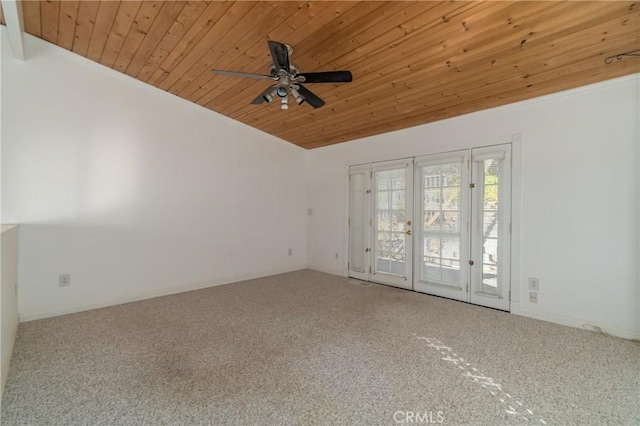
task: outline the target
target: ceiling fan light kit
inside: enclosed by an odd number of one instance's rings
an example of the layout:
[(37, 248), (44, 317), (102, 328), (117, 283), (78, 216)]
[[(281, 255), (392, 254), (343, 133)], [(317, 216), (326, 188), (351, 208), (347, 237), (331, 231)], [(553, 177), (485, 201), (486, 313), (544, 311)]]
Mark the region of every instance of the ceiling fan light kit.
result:
[(213, 73), (226, 76), (273, 80), (277, 82), (263, 91), (260, 95), (251, 102), (253, 104), (270, 103), (278, 96), (281, 100), (281, 109), (285, 110), (289, 108), (289, 95), (290, 93), (298, 106), (306, 102), (314, 108), (321, 108), (326, 103), (320, 98), (301, 83), (345, 83), (353, 81), (351, 71), (333, 71), (306, 73), (300, 73), (298, 67), (290, 62), (290, 56), (294, 51), (288, 44), (272, 41), (268, 41), (273, 63), (270, 67), (268, 75), (213, 69)]

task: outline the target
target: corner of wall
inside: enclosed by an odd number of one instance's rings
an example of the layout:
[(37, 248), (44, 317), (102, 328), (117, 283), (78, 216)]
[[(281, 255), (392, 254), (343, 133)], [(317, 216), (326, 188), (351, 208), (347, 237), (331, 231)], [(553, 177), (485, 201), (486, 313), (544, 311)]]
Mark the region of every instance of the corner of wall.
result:
[(0, 375), (0, 400), (1, 402), (8, 374), (12, 355), (18, 327), (17, 289), (18, 277), (18, 241), (19, 235), (17, 226), (2, 226), (0, 237), (0, 297), (1, 301), (0, 314), (0, 344), (1, 352)]

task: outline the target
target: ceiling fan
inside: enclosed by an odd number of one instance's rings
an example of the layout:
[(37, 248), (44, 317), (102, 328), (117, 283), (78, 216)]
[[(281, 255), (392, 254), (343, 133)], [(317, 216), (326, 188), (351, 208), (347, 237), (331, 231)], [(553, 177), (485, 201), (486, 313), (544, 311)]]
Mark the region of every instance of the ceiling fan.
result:
[(252, 104), (270, 103), (278, 96), (281, 100), (281, 109), (288, 109), (288, 95), (291, 94), (297, 104), (301, 105), (305, 101), (315, 108), (321, 108), (325, 103), (322, 99), (305, 87), (301, 83), (344, 83), (353, 81), (351, 71), (329, 71), (323, 72), (301, 73), (298, 67), (290, 62), (289, 58), (294, 51), (288, 44), (272, 41), (268, 41), (273, 63), (270, 67), (268, 75), (223, 70), (213, 69), (212, 73), (228, 76), (272, 80), (276, 82), (261, 93), (258, 97), (253, 100)]

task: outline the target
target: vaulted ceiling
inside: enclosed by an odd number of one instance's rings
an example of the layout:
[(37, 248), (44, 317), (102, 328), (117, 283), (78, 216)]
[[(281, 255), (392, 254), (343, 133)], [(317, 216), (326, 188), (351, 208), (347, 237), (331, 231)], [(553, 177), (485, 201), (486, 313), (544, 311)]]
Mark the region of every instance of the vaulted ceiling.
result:
[[(604, 64), (605, 57), (640, 48), (640, 6), (636, 1), (569, 2), (547, 1), (517, 2), (498, 1), (480, 2), (287, 1), (233, 2), (199, 1), (22, 1), (25, 31), (137, 79), (308, 149), (417, 125), (630, 74), (640, 72), (640, 58), (631, 58)], [(279, 103), (253, 105), (249, 104), (270, 82), (212, 75), (211, 68), (267, 73), (271, 60), (266, 40), (285, 42), (293, 47), (292, 61), (304, 72), (347, 69), (353, 72), (354, 82), (346, 84), (308, 84), (310, 88), (328, 103), (320, 109), (293, 104), (289, 110), (279, 110)]]

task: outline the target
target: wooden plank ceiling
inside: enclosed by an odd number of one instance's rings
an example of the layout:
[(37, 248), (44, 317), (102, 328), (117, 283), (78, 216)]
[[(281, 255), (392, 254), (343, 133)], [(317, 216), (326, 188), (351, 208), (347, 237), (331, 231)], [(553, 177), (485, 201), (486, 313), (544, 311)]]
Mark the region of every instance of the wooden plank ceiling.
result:
[[(630, 58), (605, 65), (604, 57), (640, 48), (640, 5), (636, 2), (501, 2), (310, 1), (304, 2), (126, 1), (22, 1), (26, 32), (152, 85), (308, 149), (426, 123), (621, 76), (640, 71), (640, 58)], [(294, 48), (292, 60), (304, 72), (347, 69), (353, 71), (354, 81), (348, 84), (308, 84), (328, 105), (316, 110), (305, 104), (281, 111), (277, 103), (251, 106), (250, 102), (271, 82), (212, 75), (211, 68), (267, 73), (271, 61), (266, 40), (286, 42)]]

